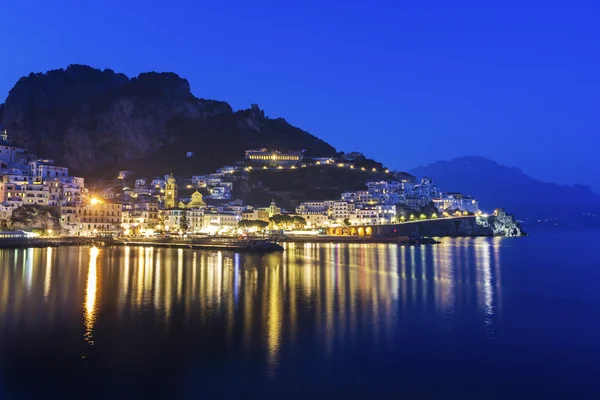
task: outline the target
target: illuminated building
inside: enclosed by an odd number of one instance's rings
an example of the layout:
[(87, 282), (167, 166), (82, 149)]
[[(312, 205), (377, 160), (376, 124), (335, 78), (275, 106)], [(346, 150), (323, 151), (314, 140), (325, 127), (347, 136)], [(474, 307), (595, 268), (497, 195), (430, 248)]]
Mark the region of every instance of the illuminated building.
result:
[(276, 199), (273, 199), (270, 205), (266, 210), (268, 213), (269, 217), (273, 217), (273, 216), (281, 214), (281, 208), (277, 207), (275, 200)]
[(217, 186), (210, 188), (210, 197), (214, 199), (219, 199), (223, 200), (232, 198), (231, 197), (231, 190), (228, 186), (222, 185), (224, 186)]
[(479, 210), (477, 201), (470, 196), (464, 195), (461, 193), (444, 193), (438, 198), (432, 200), (436, 208), (441, 212), (449, 210), (453, 210), (465, 211), (473, 213), (477, 213)]
[(251, 209), (253, 210), (249, 210), (243, 211), (241, 216), (242, 220), (259, 220), (267, 222), (269, 222), (269, 214), (266, 210), (262, 209)]
[(203, 199), (203, 195), (200, 192), (196, 191), (192, 193), (190, 202), (186, 204), (185, 205), (180, 203), (180, 207), (183, 208), (191, 209), (200, 208), (206, 207), (206, 204)]
[(185, 209), (171, 207), (160, 212), (160, 217), (166, 231), (175, 231), (181, 229), (181, 220), (185, 212)]
[(158, 207), (158, 203), (155, 201), (137, 201), (124, 206), (122, 214), (122, 223), (131, 226), (138, 227), (144, 229), (154, 229), (159, 224)]
[(255, 150), (246, 150), (246, 154), (245, 159), (253, 162), (265, 164), (292, 165), (297, 164), (303, 159), (303, 151), (296, 151), (282, 152), (275, 150), (269, 150), (265, 148)]
[[(317, 215), (323, 215), (332, 220), (343, 220), (350, 217), (351, 213), (355, 211), (355, 204), (347, 201), (339, 200), (327, 200), (323, 201), (308, 201), (301, 203), (296, 208), (296, 213), (302, 216)], [(315, 222), (321, 222), (323, 218), (314, 218)]]
[(99, 234), (115, 234), (120, 232), (122, 219), (122, 208), (121, 204), (107, 202), (96, 199), (91, 199), (96, 201), (84, 204), (65, 204), (60, 206), (61, 226), (69, 235), (78, 236), (91, 236)]
[(30, 173), (34, 176), (38, 176), (44, 178), (53, 178), (68, 177), (68, 168), (66, 167), (55, 166), (53, 160), (43, 159), (37, 159), (39, 160), (29, 162), (29, 167)]
[(178, 203), (178, 189), (176, 180), (171, 173), (167, 181), (165, 191), (164, 209), (175, 208)]

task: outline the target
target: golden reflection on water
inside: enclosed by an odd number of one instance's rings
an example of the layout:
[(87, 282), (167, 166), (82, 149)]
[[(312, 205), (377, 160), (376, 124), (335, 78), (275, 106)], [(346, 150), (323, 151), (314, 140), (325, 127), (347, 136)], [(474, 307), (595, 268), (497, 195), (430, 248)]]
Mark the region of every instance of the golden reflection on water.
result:
[(406, 247), (384, 244), (331, 244), (289, 243), (282, 254), (260, 255), (137, 247), (0, 250), (0, 325), (19, 320), (32, 326), (60, 315), (74, 313), (83, 306), (83, 329), (85, 343), (94, 345), (94, 327), (101, 324), (103, 316), (116, 311), (118, 320), (125, 324), (134, 315), (152, 319), (152, 329), (170, 330), (173, 324), (199, 325), (206, 329), (220, 323), (230, 347), (240, 346), (242, 354), (248, 355), (262, 348), (270, 375), (276, 372), (284, 345), (301, 352), (298, 341), (309, 335), (321, 344), (325, 354), (331, 354), (335, 349), (367, 334), (374, 345), (390, 345), (399, 331), (409, 330), (419, 322), (416, 315), (428, 318), (443, 329), (451, 329), (461, 322), (453, 317), (459, 311), (476, 312), (487, 336), (493, 337), (493, 325), (501, 306), (501, 238), (445, 239), (441, 245)]
[(46, 250), (46, 267), (44, 281), (44, 299), (47, 300), (49, 295), (52, 276), (52, 258), (53, 248), (49, 246)]
[(97, 261), (99, 253), (99, 249), (95, 247), (90, 248), (89, 265), (86, 286), (84, 305), (84, 313), (85, 333), (84, 337), (87, 344), (94, 345), (93, 336), (93, 331), (97, 313), (96, 304), (97, 288), (98, 282)]

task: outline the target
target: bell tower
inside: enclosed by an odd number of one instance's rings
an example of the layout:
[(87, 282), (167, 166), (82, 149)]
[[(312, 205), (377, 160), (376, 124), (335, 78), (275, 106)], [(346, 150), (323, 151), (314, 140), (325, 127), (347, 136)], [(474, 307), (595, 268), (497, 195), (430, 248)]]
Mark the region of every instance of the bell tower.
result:
[(164, 208), (166, 209), (175, 208), (178, 203), (178, 189), (176, 181), (172, 174), (167, 180), (165, 191), (165, 195)]

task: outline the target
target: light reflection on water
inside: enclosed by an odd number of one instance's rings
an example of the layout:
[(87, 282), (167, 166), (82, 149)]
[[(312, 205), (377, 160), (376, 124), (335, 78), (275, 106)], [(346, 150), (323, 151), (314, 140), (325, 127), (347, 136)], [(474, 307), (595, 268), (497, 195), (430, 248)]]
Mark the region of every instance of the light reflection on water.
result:
[(99, 253), (98, 247), (93, 247), (90, 249), (89, 264), (85, 293), (84, 310), (85, 332), (84, 338), (87, 344), (92, 345), (94, 344), (93, 337), (93, 330), (97, 312), (96, 305), (96, 300), (98, 285), (97, 279), (98, 275), (97, 266), (97, 260)]
[(301, 335), (314, 335), (327, 356), (336, 348), (367, 336), (373, 346), (389, 346), (398, 330), (409, 329), (415, 315), (430, 319), (442, 329), (453, 329), (453, 316), (458, 306), (476, 313), (483, 329), (493, 338), (495, 314), (501, 308), (500, 239), (456, 239), (436, 246), (401, 247), (385, 244), (288, 244), (282, 254), (256, 255), (174, 249), (160, 249), (137, 247), (0, 250), (0, 324), (10, 323), (35, 329), (35, 325), (60, 323), (53, 317), (83, 311), (83, 337), (86, 345), (98, 347), (98, 339), (94, 332), (105, 316), (116, 311), (119, 322), (125, 325), (134, 315), (149, 318), (148, 328), (167, 331), (182, 324), (188, 326), (196, 320), (206, 327), (211, 321), (222, 318), (227, 339), (239, 342), (240, 353), (249, 355), (258, 347), (263, 349), (268, 375), (275, 375), (280, 361), (282, 343), (292, 348)]

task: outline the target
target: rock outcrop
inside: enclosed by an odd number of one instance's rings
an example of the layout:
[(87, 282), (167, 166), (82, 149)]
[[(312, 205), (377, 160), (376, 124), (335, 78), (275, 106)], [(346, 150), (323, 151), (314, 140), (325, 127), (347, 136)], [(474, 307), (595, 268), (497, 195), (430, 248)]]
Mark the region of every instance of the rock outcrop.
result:
[(17, 230), (28, 230), (37, 229), (46, 230), (51, 229), (57, 232), (61, 230), (60, 221), (60, 213), (57, 207), (34, 205), (26, 205), (17, 208), (13, 211), (10, 223), (10, 228)]
[(519, 223), (515, 220), (514, 216), (509, 214), (502, 213), (498, 215), (486, 216), (480, 216), (476, 217), (476, 222), (478, 229), (491, 234), (487, 236), (526, 236), (525, 232), (521, 228)]
[[(10, 92), (4, 105), (0, 105), (0, 120), (14, 140), (43, 157), (52, 159), (71, 168), (74, 173), (90, 177), (114, 176), (117, 170), (131, 169), (143, 175), (171, 172), (178, 174), (189, 174), (213, 170), (221, 166), (243, 158), (245, 149), (256, 147), (275, 147), (283, 149), (306, 149), (308, 154), (330, 155), (335, 153), (335, 149), (323, 141), (289, 124), (284, 119), (268, 119), (257, 105), (235, 112), (227, 102), (197, 98), (191, 93), (188, 81), (173, 73), (144, 73), (132, 79), (111, 70), (100, 70), (82, 65), (71, 65), (65, 69), (33, 74), (20, 79)], [(186, 156), (189, 151), (194, 157)]]

